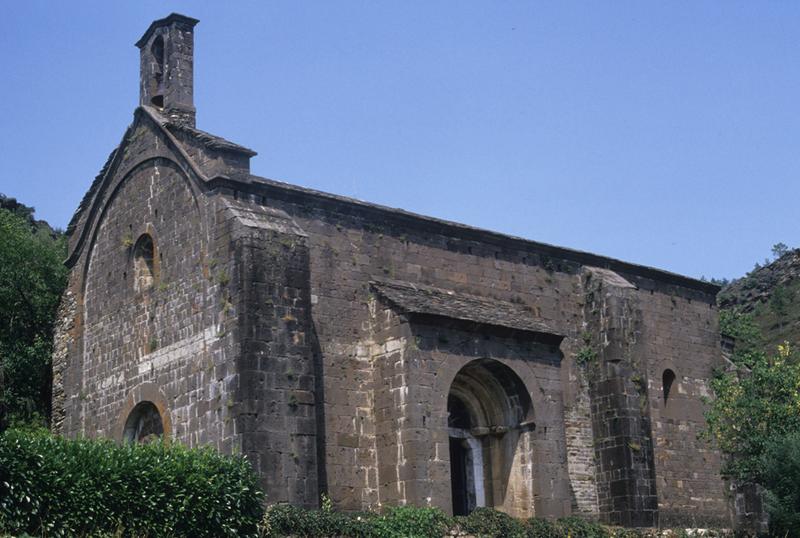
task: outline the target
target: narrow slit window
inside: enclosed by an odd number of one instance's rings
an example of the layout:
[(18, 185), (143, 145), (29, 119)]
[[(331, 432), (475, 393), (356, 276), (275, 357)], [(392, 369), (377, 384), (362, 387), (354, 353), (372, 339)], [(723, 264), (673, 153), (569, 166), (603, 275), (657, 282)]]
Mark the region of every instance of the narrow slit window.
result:
[(667, 369), (663, 372), (662, 379), (663, 395), (664, 405), (666, 408), (672, 387), (676, 377), (675, 373), (671, 369)]

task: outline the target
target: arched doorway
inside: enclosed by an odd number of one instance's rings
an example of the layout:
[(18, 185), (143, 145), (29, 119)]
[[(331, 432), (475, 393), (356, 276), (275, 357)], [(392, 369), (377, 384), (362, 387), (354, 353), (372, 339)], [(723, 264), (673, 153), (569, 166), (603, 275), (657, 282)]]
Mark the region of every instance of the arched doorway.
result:
[(131, 443), (138, 443), (147, 442), (154, 438), (163, 436), (164, 432), (163, 422), (160, 414), (157, 408), (152, 402), (145, 401), (139, 403), (131, 410), (125, 423), (123, 434), (123, 441)]
[(520, 436), (531, 429), (532, 402), (529, 394), (520, 378), (508, 367), (496, 360), (481, 359), (470, 362), (459, 371), (452, 382), (447, 401), (452, 501), (453, 515), (466, 515), (476, 508), (483, 506), (501, 508), (504, 502), (510, 481), (521, 477), (512, 476), (512, 471), (521, 474), (520, 469), (514, 470)]

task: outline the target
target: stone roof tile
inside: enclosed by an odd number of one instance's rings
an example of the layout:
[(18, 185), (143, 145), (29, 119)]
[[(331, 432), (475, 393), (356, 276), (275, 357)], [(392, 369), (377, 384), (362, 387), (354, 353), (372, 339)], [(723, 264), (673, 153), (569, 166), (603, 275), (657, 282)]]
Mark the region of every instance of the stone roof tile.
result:
[(406, 282), (382, 280), (371, 282), (373, 289), (382, 297), (403, 313), (412, 314), (423, 314), (488, 325), (507, 328), (539, 334), (563, 337), (540, 320), (535, 319), (535, 315), (531, 308), (521, 304), (428, 286)]
[(187, 134), (199, 143), (211, 149), (222, 151), (227, 151), (241, 153), (251, 157), (258, 154), (253, 150), (229, 141), (223, 138), (195, 128), (187, 125), (168, 121), (164, 121), (164, 126), (174, 133), (178, 132), (182, 132)]

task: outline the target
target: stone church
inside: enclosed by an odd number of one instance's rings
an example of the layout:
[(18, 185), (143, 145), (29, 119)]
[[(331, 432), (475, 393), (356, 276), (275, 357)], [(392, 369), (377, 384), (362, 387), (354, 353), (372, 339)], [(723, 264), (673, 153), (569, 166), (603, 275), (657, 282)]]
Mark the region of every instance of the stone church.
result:
[(157, 434), (191, 446), (207, 445), (246, 456), (260, 475), (268, 501), (315, 507), (324, 491), (342, 511), (396, 505), (436, 506), (456, 515), (486, 505), (520, 517), (577, 515), (625, 526), (731, 525), (726, 485), (719, 476), (720, 454), (696, 437), (703, 427), (703, 401), (713, 369), (722, 363), (714, 285), (661, 270), (406, 212), (255, 176), (249, 172), (254, 151), (196, 128), (193, 101), (193, 33), (197, 20), (174, 13), (152, 23), (140, 40), (140, 102), (131, 124), (86, 193), (68, 228), (70, 281), (61, 307), (54, 360), (53, 423), (59, 433), (137, 441)]

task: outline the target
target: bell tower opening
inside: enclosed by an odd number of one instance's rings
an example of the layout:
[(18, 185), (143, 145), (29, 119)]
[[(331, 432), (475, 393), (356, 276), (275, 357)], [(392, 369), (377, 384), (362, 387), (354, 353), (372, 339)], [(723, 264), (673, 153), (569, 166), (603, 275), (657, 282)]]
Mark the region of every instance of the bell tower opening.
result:
[(164, 105), (163, 90), (164, 60), (164, 41), (162, 35), (158, 35), (154, 39), (150, 48), (150, 52), (153, 58), (153, 76), (151, 80), (152, 92), (151, 104), (162, 109)]
[(193, 103), (193, 61), (194, 41), (193, 30), (198, 20), (182, 15), (174, 13), (164, 18), (153, 22), (136, 45), (140, 50), (140, 105), (156, 107), (160, 113), (173, 122), (194, 127), (195, 123), (195, 109)]

